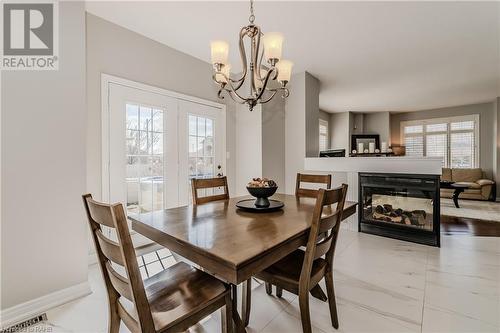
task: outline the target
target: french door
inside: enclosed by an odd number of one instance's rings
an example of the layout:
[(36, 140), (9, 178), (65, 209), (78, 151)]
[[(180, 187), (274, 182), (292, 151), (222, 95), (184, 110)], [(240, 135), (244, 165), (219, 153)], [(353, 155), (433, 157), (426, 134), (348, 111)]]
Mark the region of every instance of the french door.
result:
[(108, 142), (103, 147), (104, 168), (103, 173), (103, 197), (111, 202), (122, 202), (129, 213), (142, 213), (185, 205), (191, 203), (190, 179), (194, 177), (212, 177), (218, 174), (223, 174), (225, 169), (225, 112), (223, 108), (205, 104), (199, 100), (191, 101), (186, 98), (171, 96), (161, 92), (147, 90), (142, 86), (137, 88), (111, 82), (107, 82), (108, 117), (103, 125), (103, 143)]

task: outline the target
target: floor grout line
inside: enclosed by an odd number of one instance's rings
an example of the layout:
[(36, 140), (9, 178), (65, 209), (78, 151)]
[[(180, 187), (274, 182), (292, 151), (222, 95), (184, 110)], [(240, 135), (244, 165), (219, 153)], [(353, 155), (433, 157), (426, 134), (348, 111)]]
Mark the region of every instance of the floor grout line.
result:
[(424, 281), (424, 290), (422, 302), (422, 311), (420, 327), (421, 326), (420, 332), (423, 333), (424, 315), (426, 299), (427, 279), (428, 270), (429, 260), (429, 253), (430, 249), (427, 249), (426, 254), (425, 272)]

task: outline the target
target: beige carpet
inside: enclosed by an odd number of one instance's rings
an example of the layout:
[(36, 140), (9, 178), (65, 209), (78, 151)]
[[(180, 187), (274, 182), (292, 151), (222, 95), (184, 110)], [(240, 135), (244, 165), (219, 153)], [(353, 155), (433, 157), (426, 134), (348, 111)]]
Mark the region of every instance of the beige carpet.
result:
[(500, 222), (500, 202), (480, 201), (461, 199), (459, 201), (460, 208), (456, 208), (452, 200), (445, 198), (441, 198), (441, 215), (446, 215), (450, 216), (471, 218), (492, 221)]

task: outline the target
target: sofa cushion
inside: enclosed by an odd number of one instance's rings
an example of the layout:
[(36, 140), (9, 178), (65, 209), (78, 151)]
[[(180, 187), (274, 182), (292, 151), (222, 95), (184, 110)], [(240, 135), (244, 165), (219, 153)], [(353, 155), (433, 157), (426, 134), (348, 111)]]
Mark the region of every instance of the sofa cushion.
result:
[(478, 168), (475, 168), (471, 169), (452, 169), (452, 181), (457, 182), (474, 182), (482, 178), (482, 169)]
[(452, 172), (450, 168), (443, 168), (442, 171), (441, 180), (444, 181), (452, 181)]
[(495, 182), (491, 180), (487, 179), (480, 179), (475, 182), (482, 186), (491, 185), (495, 184)]

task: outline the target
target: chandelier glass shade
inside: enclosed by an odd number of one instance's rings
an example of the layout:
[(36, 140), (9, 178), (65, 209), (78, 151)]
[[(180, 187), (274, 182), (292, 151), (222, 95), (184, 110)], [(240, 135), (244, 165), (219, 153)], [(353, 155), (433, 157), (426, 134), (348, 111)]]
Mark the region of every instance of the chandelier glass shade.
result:
[[(211, 60), (214, 70), (213, 79), (219, 86), (218, 98), (224, 99), (224, 92), (231, 97), (235, 102), (248, 105), (251, 112), (256, 104), (266, 103), (273, 99), (279, 91), (284, 99), (289, 96), (289, 91), (286, 85), (290, 80), (293, 63), (287, 60), (282, 60), (283, 35), (278, 32), (271, 32), (264, 34), (258, 26), (254, 24), (255, 17), (253, 11), (253, 0), (250, 0), (250, 10), (251, 14), (249, 18), (250, 24), (241, 29), (239, 35), (239, 49), (242, 66), (242, 73), (236, 78), (230, 77), (231, 66), (228, 62), (229, 50), (229, 45), (226, 41), (216, 40), (211, 42)], [(245, 38), (249, 38), (250, 54), (248, 60), (246, 55)], [(239, 90), (245, 87), (244, 82), (248, 82), (249, 94), (245, 96)]]

